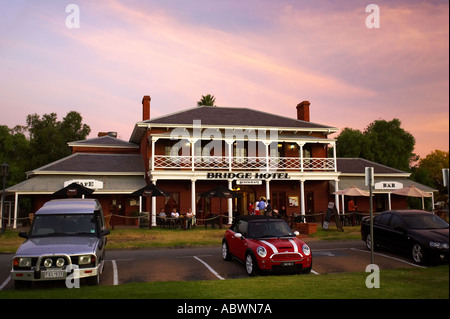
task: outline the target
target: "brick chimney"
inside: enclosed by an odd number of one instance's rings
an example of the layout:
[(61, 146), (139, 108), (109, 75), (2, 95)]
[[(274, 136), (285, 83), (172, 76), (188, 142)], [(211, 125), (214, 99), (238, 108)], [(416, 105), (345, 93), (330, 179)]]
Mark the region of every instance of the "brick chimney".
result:
[(142, 100), (143, 110), (143, 114), (142, 119), (143, 121), (151, 119), (150, 118), (150, 105), (151, 97), (147, 95), (145, 96), (144, 96)]
[(310, 108), (309, 110), (310, 102), (308, 101), (303, 101), (296, 106), (297, 110), (297, 118), (298, 120), (307, 121), (309, 122), (310, 120)]

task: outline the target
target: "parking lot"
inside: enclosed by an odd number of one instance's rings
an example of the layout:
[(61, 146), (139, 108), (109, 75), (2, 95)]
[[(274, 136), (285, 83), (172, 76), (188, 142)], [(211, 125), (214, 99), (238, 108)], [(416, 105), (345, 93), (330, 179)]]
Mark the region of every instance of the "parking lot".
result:
[[(104, 271), (101, 277), (100, 285), (118, 285), (133, 282), (173, 281), (212, 280), (226, 280), (247, 277), (243, 264), (235, 260), (228, 262), (223, 261), (220, 246), (212, 247), (169, 249), (108, 250), (106, 257)], [(366, 248), (364, 242), (358, 241), (339, 241), (335, 242), (315, 241), (309, 242), (313, 255), (313, 268), (309, 276), (320, 275), (329, 273), (356, 272), (364, 271), (371, 260), (370, 253)], [(375, 262), (381, 270), (403, 268), (420, 267), (412, 263), (407, 257), (395, 255), (385, 251), (375, 252)], [(13, 283), (9, 278), (10, 264), (13, 254), (0, 254), (0, 290), (13, 289)], [(44, 288), (58, 286), (64, 287), (64, 282), (54, 282), (50, 283), (38, 283), (33, 285), (34, 288)]]

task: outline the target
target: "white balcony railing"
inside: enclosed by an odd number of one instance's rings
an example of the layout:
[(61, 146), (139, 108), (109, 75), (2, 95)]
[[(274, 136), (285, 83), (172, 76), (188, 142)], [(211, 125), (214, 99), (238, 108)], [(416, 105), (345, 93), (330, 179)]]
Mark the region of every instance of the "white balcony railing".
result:
[(311, 171), (335, 171), (335, 162), (334, 158), (310, 158), (282, 157), (235, 157), (231, 158), (231, 164), (228, 156), (173, 156), (157, 155), (150, 159), (150, 170), (161, 169), (180, 169), (203, 170), (226, 170), (230, 169), (235, 170), (248, 170), (275, 169), (288, 170)]

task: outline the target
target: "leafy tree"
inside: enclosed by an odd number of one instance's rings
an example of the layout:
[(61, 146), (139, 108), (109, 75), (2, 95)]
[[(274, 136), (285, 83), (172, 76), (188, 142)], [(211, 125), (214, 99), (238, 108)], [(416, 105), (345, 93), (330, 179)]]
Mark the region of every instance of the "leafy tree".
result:
[(401, 128), (401, 122), (396, 118), (391, 121), (377, 120), (371, 123), (363, 132), (347, 128), (344, 129), (337, 138), (336, 146), (338, 157), (359, 157), (381, 164), (405, 171), (409, 171), (411, 162), (418, 160), (418, 156), (413, 153), (415, 144), (415, 139), (413, 135)]
[(206, 96), (202, 95), (202, 98), (198, 101), (197, 102), (197, 106), (215, 106), (215, 97), (213, 95), (207, 94)]
[(42, 166), (71, 154), (70, 149), (66, 143), (78, 140), (84, 140), (90, 132), (90, 127), (82, 122), (82, 118), (79, 113), (72, 111), (65, 116), (62, 122), (57, 120), (57, 113), (45, 114), (41, 117), (37, 114), (31, 114), (27, 116), (27, 127), (30, 137), (30, 148), (32, 167), (35, 168)]
[(70, 148), (68, 147), (67, 143), (72, 141), (83, 140), (89, 135), (91, 128), (87, 125), (82, 123), (82, 118), (79, 113), (72, 111), (65, 116), (62, 121), (58, 121), (56, 113), (45, 114), (41, 117), (37, 114), (31, 114), (27, 116), (27, 126), (21, 126), (18, 125), (11, 129), (4, 125), (0, 125), (0, 164), (4, 162), (8, 163), (9, 167), (9, 175), (7, 181), (8, 186), (16, 184), (24, 180), (26, 176), (26, 172), (62, 158), (71, 154)]
[(29, 161), (29, 155), (30, 151), (29, 142), (25, 136), (23, 130), (20, 126), (10, 129), (6, 126), (0, 124), (0, 164), (6, 162), (9, 166), (9, 174), (7, 180), (7, 187), (16, 184), (25, 179), (25, 172), (31, 169)]
[(435, 150), (419, 161), (417, 166), (413, 168), (413, 171), (411, 175), (412, 179), (418, 182), (439, 190), (439, 194), (435, 198), (436, 201), (445, 200), (447, 196), (447, 188), (443, 185), (442, 168), (449, 168), (449, 152), (439, 150)]
[(347, 127), (342, 130), (340, 134), (337, 138), (337, 142), (336, 143), (338, 146), (336, 150), (338, 157), (353, 158), (360, 158), (362, 155), (362, 147), (365, 143), (365, 137), (361, 131), (352, 129)]

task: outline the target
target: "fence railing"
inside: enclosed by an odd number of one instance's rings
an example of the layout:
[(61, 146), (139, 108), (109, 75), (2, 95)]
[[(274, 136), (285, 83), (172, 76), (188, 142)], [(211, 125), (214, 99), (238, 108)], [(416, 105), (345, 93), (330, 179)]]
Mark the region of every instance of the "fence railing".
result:
[(180, 169), (203, 170), (212, 170), (216, 169), (221, 170), (230, 169), (237, 170), (241, 169), (246, 170), (276, 169), (287, 170), (314, 171), (335, 171), (335, 158), (309, 158), (287, 157), (232, 157), (231, 159), (227, 156), (175, 156), (157, 155), (150, 159), (149, 162), (151, 170), (160, 169)]

